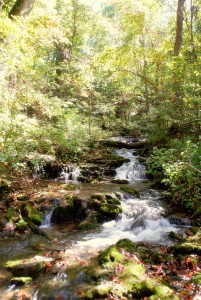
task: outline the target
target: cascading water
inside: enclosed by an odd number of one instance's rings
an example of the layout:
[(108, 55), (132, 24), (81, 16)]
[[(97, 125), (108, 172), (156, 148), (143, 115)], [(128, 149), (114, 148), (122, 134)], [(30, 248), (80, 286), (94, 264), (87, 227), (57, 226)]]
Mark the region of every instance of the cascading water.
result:
[(75, 166), (77, 167), (71, 166), (65, 166), (62, 170), (62, 172), (60, 174), (60, 179), (65, 181), (65, 183), (71, 182), (76, 183), (78, 182), (78, 179), (80, 175), (80, 171), (79, 167)]
[(117, 179), (125, 179), (129, 181), (129, 182), (133, 182), (137, 180), (146, 180), (145, 166), (139, 163), (137, 156), (134, 155), (134, 150), (132, 149), (119, 149), (121, 150), (117, 150), (117, 154), (127, 159), (129, 159), (129, 161), (123, 164), (123, 165), (116, 169), (116, 173), (117, 173), (115, 177)]
[(33, 178), (36, 179), (40, 179), (44, 178), (44, 173), (45, 173), (42, 165), (41, 167), (37, 162), (34, 166), (33, 171)]
[[(163, 217), (164, 213), (163, 205), (160, 199), (161, 197), (160, 192), (153, 189), (144, 189), (137, 198), (128, 194), (120, 195), (121, 198), (122, 212), (118, 219), (104, 223), (101, 228), (90, 233), (82, 232), (65, 232), (64, 227), (62, 228), (52, 226), (49, 230), (52, 238), (51, 243), (46, 244), (48, 251), (51, 251), (52, 244), (58, 251), (62, 250), (62, 257), (66, 259), (65, 262), (75, 264), (85, 261), (97, 254), (99, 250), (103, 249), (121, 239), (127, 238), (133, 241), (148, 241), (154, 243), (169, 243), (168, 233), (180, 230), (180, 228), (174, 225), (167, 219)], [(44, 283), (39, 281), (32, 285), (32, 300), (49, 299), (79, 299), (76, 294), (75, 290), (79, 284), (83, 285), (84, 275), (78, 272), (77, 276), (73, 282), (70, 281), (70, 275), (68, 278), (65, 272), (65, 265), (61, 265), (52, 276), (47, 273), (47, 279), (44, 279)], [(129, 162), (124, 163), (122, 166), (116, 169), (116, 178), (121, 179), (126, 179), (134, 186), (139, 185), (143, 190), (147, 184), (143, 182), (147, 180), (145, 170), (145, 166), (140, 163), (134, 150), (121, 149), (117, 150), (117, 154), (129, 159)], [(80, 172), (78, 167), (65, 167), (59, 177), (67, 182), (77, 182)], [(51, 223), (51, 217), (52, 211), (45, 214), (41, 227), (50, 227)], [(12, 298), (7, 296), (11, 291), (16, 291), (16, 287), (13, 285), (3, 292), (3, 297), (7, 300)], [(54, 245), (52, 242), (54, 239)]]
[(126, 195), (122, 195), (122, 214), (119, 219), (104, 223), (102, 226), (101, 232), (95, 234), (93, 233), (86, 236), (84, 241), (79, 242), (80, 246), (97, 247), (101, 245), (101, 248), (112, 244), (117, 242), (118, 240), (126, 238), (135, 241), (147, 241), (157, 243), (162, 243), (168, 241), (168, 233), (178, 231), (178, 229), (162, 216), (164, 211), (162, 204), (157, 196), (153, 197), (153, 191), (152, 189), (150, 195), (147, 190), (148, 198), (143, 194), (142, 198), (135, 198), (131, 196)]
[(51, 219), (53, 212), (54, 209), (52, 209), (52, 210), (44, 214), (42, 222), (40, 226), (40, 228), (47, 228), (51, 227)]

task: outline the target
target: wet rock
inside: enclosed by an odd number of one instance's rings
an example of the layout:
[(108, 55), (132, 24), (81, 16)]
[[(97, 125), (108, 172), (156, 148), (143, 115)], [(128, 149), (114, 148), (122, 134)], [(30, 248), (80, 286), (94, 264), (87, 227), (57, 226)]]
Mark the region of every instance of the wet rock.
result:
[(109, 219), (113, 219), (117, 217), (121, 212), (122, 214), (122, 209), (120, 200), (113, 194), (98, 194), (98, 193), (92, 195), (89, 201), (89, 206), (100, 213), (103, 217), (104, 218)]
[(140, 197), (140, 191), (137, 189), (131, 186), (127, 185), (122, 187), (121, 186), (121, 190), (131, 195), (138, 197)]
[(99, 213), (94, 211), (89, 211), (89, 212), (85, 220), (79, 223), (77, 226), (78, 229), (85, 230), (95, 229), (95, 228), (99, 227), (100, 219), (101, 217)]
[(52, 216), (51, 221), (54, 223), (59, 223), (57, 224), (66, 223), (71, 223), (75, 222), (77, 223), (82, 221), (86, 218), (87, 214), (86, 212), (88, 208), (88, 206), (87, 202), (85, 198), (80, 198), (76, 196), (72, 196), (74, 197), (69, 197), (67, 205), (62, 205), (55, 208), (52, 214)]
[(115, 179), (111, 180), (112, 183), (121, 184), (128, 184), (129, 182), (129, 180), (123, 179)]
[(46, 267), (46, 264), (52, 261), (54, 259), (41, 256), (35, 256), (29, 258), (18, 260), (8, 261), (6, 264), (6, 268), (10, 271), (16, 276), (23, 277), (33, 277), (35, 276)]

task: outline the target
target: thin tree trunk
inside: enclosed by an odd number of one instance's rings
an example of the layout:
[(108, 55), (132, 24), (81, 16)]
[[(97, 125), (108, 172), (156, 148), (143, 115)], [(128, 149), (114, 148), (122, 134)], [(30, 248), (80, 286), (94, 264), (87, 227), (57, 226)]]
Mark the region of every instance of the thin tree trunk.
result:
[(183, 29), (184, 11), (184, 5), (186, 0), (178, 0), (177, 14), (176, 29), (176, 36), (174, 48), (174, 55), (177, 56), (178, 56), (182, 45), (183, 37)]
[(25, 17), (30, 14), (31, 11), (33, 7), (35, 0), (17, 0), (9, 13), (9, 17), (12, 19), (15, 16), (20, 16)]

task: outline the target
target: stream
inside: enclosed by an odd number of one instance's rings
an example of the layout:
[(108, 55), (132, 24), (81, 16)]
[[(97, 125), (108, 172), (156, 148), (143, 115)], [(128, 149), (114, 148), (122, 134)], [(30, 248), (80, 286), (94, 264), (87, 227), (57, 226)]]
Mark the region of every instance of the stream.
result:
[[(58, 299), (63, 300), (71, 300), (80, 299), (77, 295), (78, 291), (88, 284), (85, 280), (83, 266), (87, 266), (90, 259), (98, 254), (99, 251), (116, 242), (121, 239), (127, 238), (133, 241), (147, 241), (152, 243), (165, 244), (171, 244), (168, 235), (171, 232), (178, 232), (181, 228), (164, 217), (165, 213), (165, 209), (161, 197), (160, 191), (148, 188), (148, 182), (145, 166), (139, 162), (137, 152), (133, 149), (118, 149), (117, 154), (130, 160), (117, 169), (115, 179), (125, 179), (129, 181), (130, 186), (140, 189), (140, 195), (136, 197), (129, 194), (120, 192), (120, 186), (108, 182), (94, 185), (79, 183), (76, 193), (84, 194), (98, 192), (108, 192), (113, 193), (118, 192), (121, 200), (122, 209), (122, 213), (117, 219), (103, 223), (99, 229), (87, 231), (78, 231), (71, 225), (51, 225), (51, 218), (52, 210), (45, 215), (41, 228), (50, 238), (48, 241), (44, 236), (32, 235), (24, 239), (18, 240), (7, 240), (0, 242), (0, 259), (3, 263), (12, 258), (24, 258), (35, 255), (39, 256), (44, 255), (48, 257), (54, 256), (58, 261), (54, 274), (43, 274), (30, 283), (23, 287), (19, 287), (14, 284), (9, 284), (0, 290), (0, 299), (4, 300), (13, 299), (13, 295), (22, 290), (32, 295), (32, 300), (54, 300)], [(61, 173), (66, 182), (74, 180), (79, 171), (78, 169), (69, 177), (66, 169)], [(70, 269), (69, 273), (64, 272), (67, 266)], [(6, 271), (2, 269), (2, 273), (6, 276)]]

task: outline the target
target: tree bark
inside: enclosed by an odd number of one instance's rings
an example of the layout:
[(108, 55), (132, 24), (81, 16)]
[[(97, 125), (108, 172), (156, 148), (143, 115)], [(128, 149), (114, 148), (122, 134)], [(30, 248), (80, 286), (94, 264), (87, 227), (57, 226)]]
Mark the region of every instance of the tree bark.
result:
[(33, 7), (35, 0), (17, 0), (9, 13), (9, 18), (11, 18), (11, 19), (15, 16), (20, 16), (25, 17), (30, 14), (31, 11)]
[(174, 48), (174, 55), (177, 56), (178, 56), (182, 45), (183, 37), (183, 29), (184, 11), (184, 5), (186, 0), (178, 0), (177, 13), (176, 30), (176, 36)]

